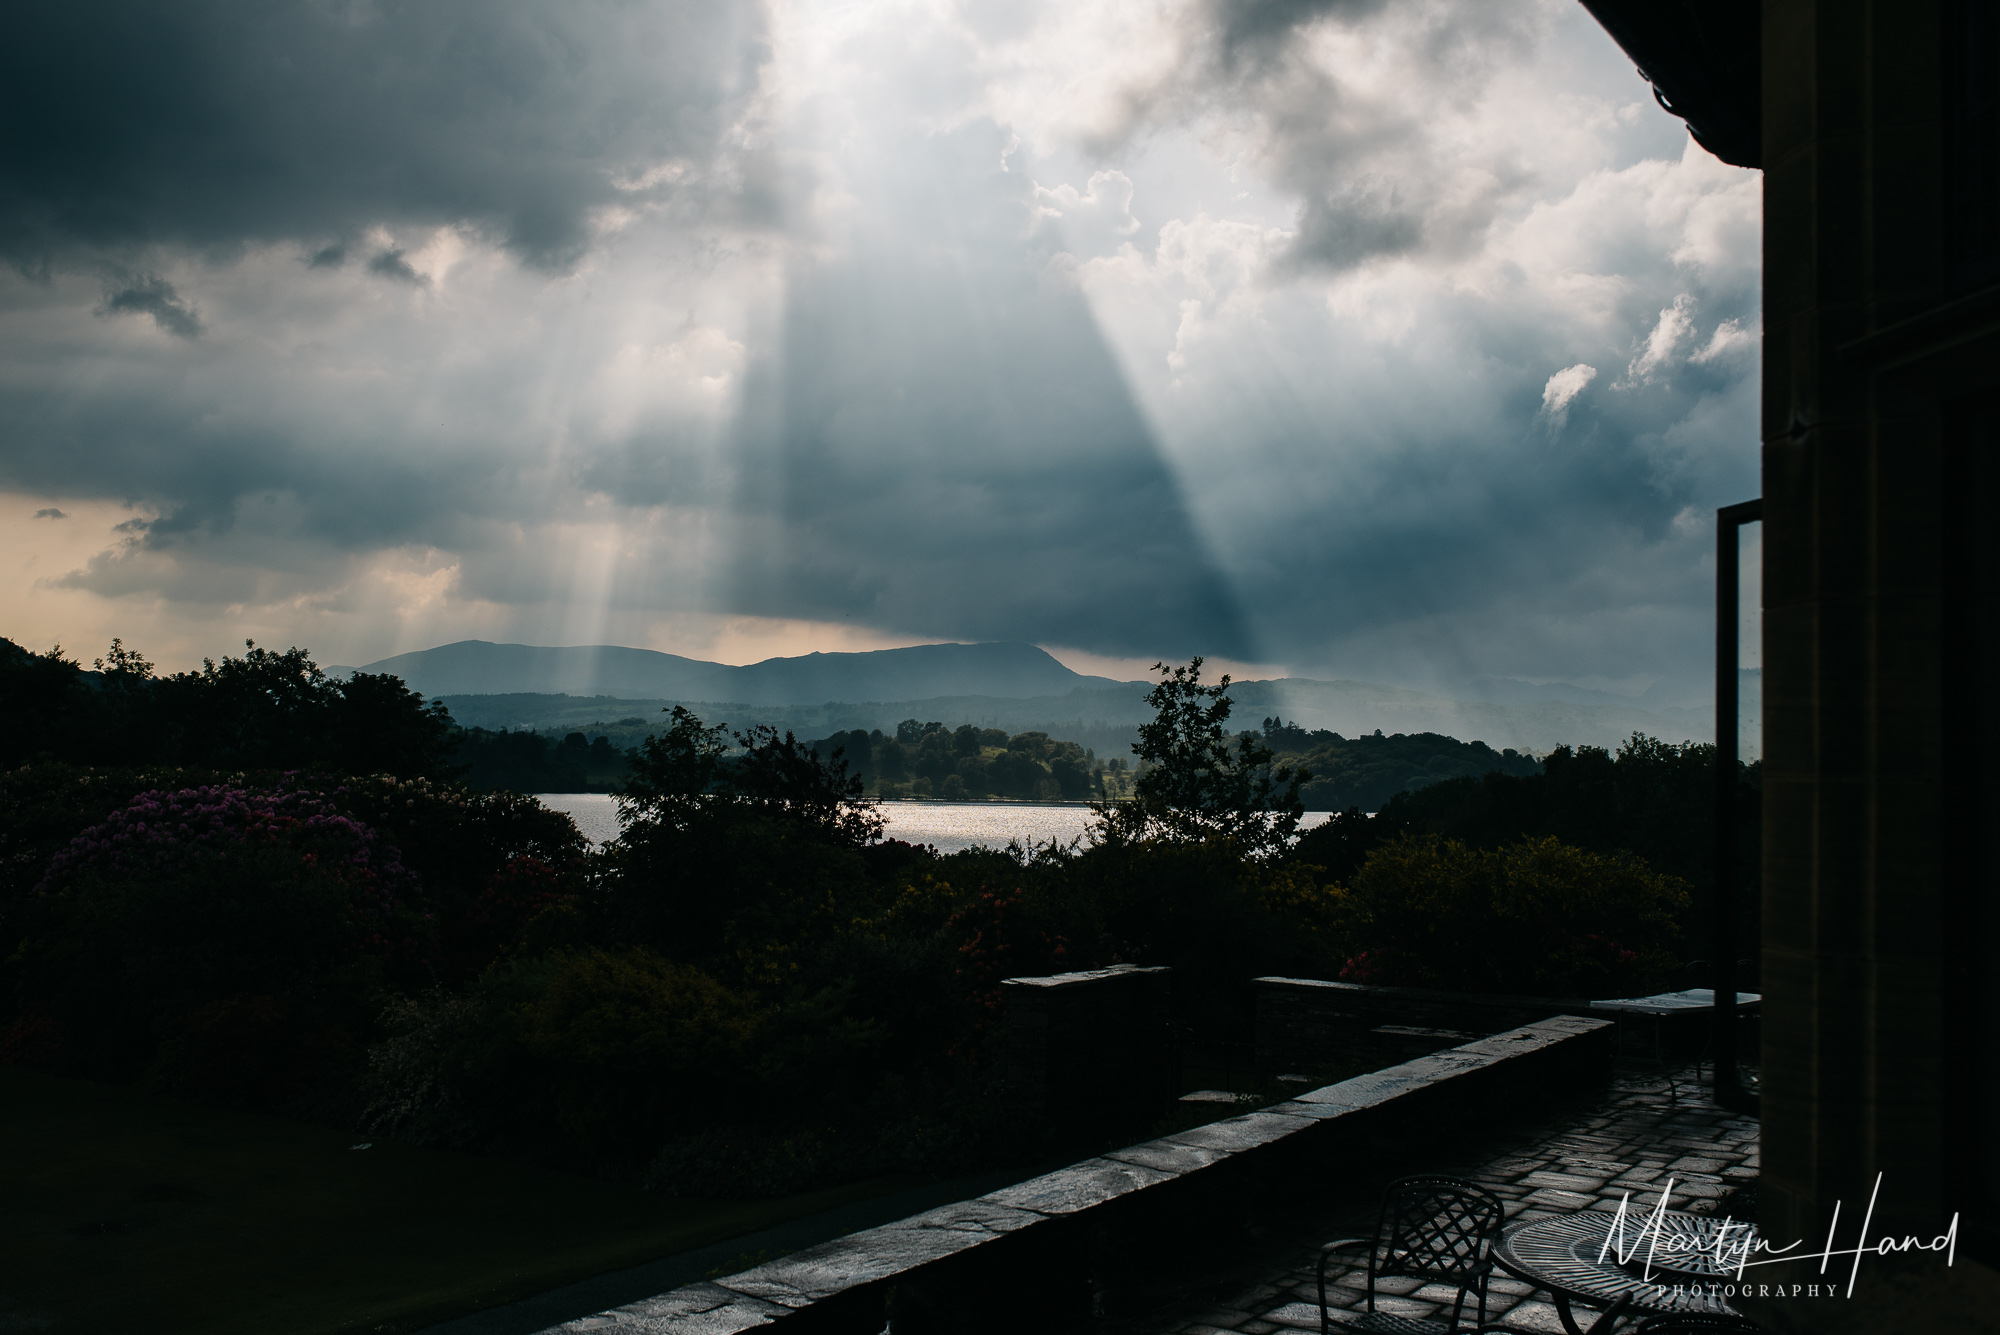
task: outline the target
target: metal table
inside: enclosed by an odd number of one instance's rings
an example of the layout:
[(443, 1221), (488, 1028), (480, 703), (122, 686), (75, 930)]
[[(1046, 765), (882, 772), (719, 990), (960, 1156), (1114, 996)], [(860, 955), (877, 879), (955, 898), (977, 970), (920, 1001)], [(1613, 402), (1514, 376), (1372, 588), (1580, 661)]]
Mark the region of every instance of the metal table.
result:
[[(1607, 1247), (1614, 1221), (1611, 1213), (1590, 1210), (1515, 1224), (1504, 1229), (1492, 1255), (1505, 1273), (1550, 1293), (1567, 1335), (1584, 1335), (1571, 1310), (1572, 1301), (1605, 1308), (1629, 1294), (1633, 1313), (1687, 1312), (1732, 1314), (1735, 1310), (1707, 1291), (1709, 1285), (1734, 1282), (1734, 1273), (1719, 1262), (1712, 1247), (1723, 1222), (1714, 1218), (1668, 1211), (1659, 1217), (1661, 1229), (1641, 1237), (1653, 1215), (1628, 1212), (1623, 1224), (1622, 1247)], [(1727, 1240), (1731, 1246), (1741, 1245), (1746, 1225), (1733, 1221)]]
[[(1643, 997), (1591, 1001), (1588, 1006), (1593, 1016), (1612, 1019), (1619, 1023), (1618, 1047), (1620, 1056), (1625, 1054), (1626, 1019), (1649, 1021), (1653, 1060), (1668, 1080), (1671, 1098), (1678, 1102), (1678, 1083), (1673, 1076), (1665, 1032), (1670, 1025), (1699, 1021), (1715, 1012), (1715, 993), (1709, 988), (1695, 988)], [(1761, 993), (1737, 992), (1735, 1013), (1738, 1021), (1756, 1016), (1761, 1012)], [(1696, 1064), (1698, 1081), (1712, 1040), (1701, 1044)]]

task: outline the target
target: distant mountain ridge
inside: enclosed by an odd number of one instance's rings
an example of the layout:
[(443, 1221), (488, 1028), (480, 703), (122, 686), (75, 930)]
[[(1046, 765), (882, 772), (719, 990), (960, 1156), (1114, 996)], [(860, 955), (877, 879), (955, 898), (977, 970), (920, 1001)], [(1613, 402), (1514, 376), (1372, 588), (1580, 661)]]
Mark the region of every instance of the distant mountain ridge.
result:
[[(470, 640), (390, 657), (361, 667), (360, 672), (393, 674), (425, 696), (533, 693), (711, 701), (767, 706), (920, 699), (951, 696), (1038, 697), (1065, 694), (1079, 687), (1119, 685), (1111, 679), (1078, 674), (1035, 645), (1022, 643), (936, 644), (854, 653), (819, 653), (734, 666), (623, 646), (544, 647)], [(334, 667), (335, 675), (358, 670)]]
[[(737, 667), (619, 646), (555, 648), (467, 641), (381, 660), (359, 670), (392, 673), (429, 698), (447, 697), (454, 716), (469, 725), (568, 731), (598, 720), (608, 725), (630, 716), (634, 738), (655, 727), (663, 704), (683, 703), (709, 722), (768, 723), (813, 737), (858, 727), (891, 730), (904, 718), (1041, 731), (1118, 755), (1152, 712), (1145, 699), (1151, 684), (1077, 674), (1036, 646), (1016, 643), (942, 644), (856, 653), (814, 654)], [(1511, 701), (1453, 699), (1410, 689), (1362, 682), (1285, 678), (1233, 683), (1234, 726), (1253, 727), (1268, 715), (1350, 736), (1369, 732), (1428, 733), (1540, 753), (1562, 744), (1615, 747), (1636, 731), (1667, 741), (1707, 740), (1713, 735), (1707, 714), (1685, 709), (1647, 709), (1640, 701), (1572, 688), (1584, 701), (1521, 682)], [(1744, 720), (1756, 717), (1756, 673), (1745, 672)], [(1755, 754), (1754, 729), (1746, 739), (1746, 754)]]

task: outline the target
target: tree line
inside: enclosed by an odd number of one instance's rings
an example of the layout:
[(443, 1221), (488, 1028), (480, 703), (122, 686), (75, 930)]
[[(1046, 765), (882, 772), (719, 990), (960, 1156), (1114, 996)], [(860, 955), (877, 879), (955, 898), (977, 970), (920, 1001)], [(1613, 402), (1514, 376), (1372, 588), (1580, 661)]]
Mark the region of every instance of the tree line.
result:
[[(1538, 775), (1451, 779), (1298, 835), (1309, 768), (1286, 763), (1261, 730), (1231, 731), (1227, 682), (1204, 683), (1198, 662), (1162, 670), (1124, 801), (1103, 803), (1083, 844), (941, 853), (892, 840), (849, 757), (855, 734), (806, 742), (766, 727), (730, 732), (675, 708), (627, 760), (618, 840), (591, 849), (566, 817), (522, 796), (431, 779), (449, 722), (409, 694), (315, 677), (305, 656), (258, 653), (161, 680), (115, 651), (93, 680), (46, 654), (0, 663), (7, 704), (48, 704), (20, 732), (54, 749), (120, 690), (177, 709), (170, 743), (255, 770), (154, 762), (95, 768), (34, 755), (0, 771), (0, 1061), (329, 1122), (365, 1135), (523, 1158), (694, 1197), (776, 1195), (894, 1170), (949, 1174), (1078, 1150), (1146, 1127), (1093, 1128), (1084, 1141), (1011, 1114), (994, 1062), (1006, 978), (1128, 963), (1173, 967), (1176, 1019), (1202, 1042), (1231, 1043), (1249, 1023), (1246, 980), (1271, 974), (1572, 996), (1633, 996), (1672, 983), (1688, 954), (1687, 873), (1701, 875), (1693, 793), (1703, 752), (1638, 740), (1616, 753), (1560, 750)], [(866, 744), (879, 784), (1008, 772), (1061, 791), (1058, 760), (1089, 776), (1091, 759), (1035, 739), (919, 724)], [(410, 772), (328, 769), (389, 754), (327, 740), (343, 719), (418, 737), (389, 758)], [(226, 729), (203, 691), (242, 691), (251, 681), (275, 694)], [(275, 729), (288, 708), (299, 727), (291, 749)], [(887, 778), (893, 741), (907, 777)]]
[(1004, 730), (967, 724), (952, 729), (941, 723), (911, 719), (901, 722), (892, 736), (879, 730), (839, 732), (809, 744), (817, 754), (830, 758), (838, 754), (863, 783), (863, 790), (885, 798), (922, 797), (962, 800), (996, 797), (1013, 799), (1087, 801), (1106, 794), (1096, 753), (1073, 742), (1053, 740), (1044, 731), (1008, 735)]
[(1509, 748), (1497, 751), (1482, 741), (1465, 741), (1435, 733), (1361, 735), (1350, 738), (1329, 730), (1308, 730), (1278, 718), (1265, 718), (1261, 729), (1264, 741), (1281, 761), (1311, 771), (1312, 777), (1302, 788), (1302, 799), (1309, 810), (1342, 811), (1358, 805), (1363, 811), (1375, 811), (1403, 791), (1420, 789), (1447, 779), (1498, 773), (1520, 778), (1538, 774), (1542, 768), (1536, 757)]
[(427, 704), (393, 675), (358, 673), (343, 681), (328, 677), (302, 648), (277, 653), (247, 641), (244, 656), (205, 661), (199, 670), (160, 676), (151, 663), (117, 639), (90, 670), (63, 654), (60, 645), (38, 655), (0, 639), (0, 764), (60, 761), (89, 765), (186, 766), (232, 771), (319, 768), (342, 773), (442, 778), (449, 774), (455, 745), (453, 722), (440, 704)]

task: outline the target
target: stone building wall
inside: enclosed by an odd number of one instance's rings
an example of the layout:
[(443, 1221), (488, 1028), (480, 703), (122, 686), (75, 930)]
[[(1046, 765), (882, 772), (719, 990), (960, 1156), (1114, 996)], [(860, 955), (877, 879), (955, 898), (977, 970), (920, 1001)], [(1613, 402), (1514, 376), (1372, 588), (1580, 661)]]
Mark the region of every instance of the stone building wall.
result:
[(1992, 4), (1959, 0), (1768, 0), (1763, 9), (1764, 252), (1763, 425), (1764, 824), (1762, 1117), (1766, 1143), (1760, 1221), (1767, 1238), (1815, 1238), (1866, 1210), (1877, 1235), (1936, 1235), (1954, 1217), (1963, 1224), (1954, 1266), (1916, 1255), (1871, 1261), (1842, 1310), (1771, 1314), (1802, 1329), (1963, 1329), (1943, 1315), (2000, 1297), (2000, 887), (2000, 805), (1991, 752), (2000, 730), (2000, 544), (1993, 541), (2000, 369), (2000, 31)]

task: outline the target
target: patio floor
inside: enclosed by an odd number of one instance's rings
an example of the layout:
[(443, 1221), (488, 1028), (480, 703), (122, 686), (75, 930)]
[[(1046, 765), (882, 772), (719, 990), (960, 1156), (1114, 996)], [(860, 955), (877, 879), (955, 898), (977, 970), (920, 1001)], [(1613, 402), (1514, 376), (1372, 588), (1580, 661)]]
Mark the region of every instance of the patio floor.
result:
[[(1678, 1103), (1663, 1076), (1650, 1072), (1617, 1080), (1604, 1099), (1586, 1109), (1501, 1129), (1488, 1142), (1461, 1154), (1441, 1156), (1433, 1170), (1470, 1178), (1504, 1198), (1510, 1221), (1586, 1209), (1614, 1210), (1628, 1191), (1634, 1207), (1656, 1205), (1661, 1187), (1671, 1178), (1670, 1209), (1709, 1213), (1730, 1191), (1759, 1175), (1758, 1123), (1717, 1106), (1688, 1071), (1677, 1073)], [(1319, 1247), (1334, 1238), (1366, 1236), (1373, 1230), (1376, 1200), (1371, 1197), (1346, 1209), (1291, 1220), (1260, 1239), (1243, 1256), (1208, 1273), (1148, 1286), (1148, 1294), (1122, 1294), (1123, 1316), (1098, 1323), (1101, 1329), (1140, 1335), (1209, 1335), (1220, 1330), (1256, 1335), (1319, 1327), (1314, 1267)], [(1487, 1319), (1528, 1332), (1561, 1332), (1554, 1306), (1522, 1283), (1498, 1275), (1492, 1280)], [(1377, 1308), (1418, 1318), (1450, 1307), (1452, 1291), (1392, 1280), (1394, 1296), (1384, 1299), (1378, 1284)], [(1364, 1304), (1365, 1271), (1349, 1266), (1329, 1274), (1329, 1302), (1352, 1309)]]

